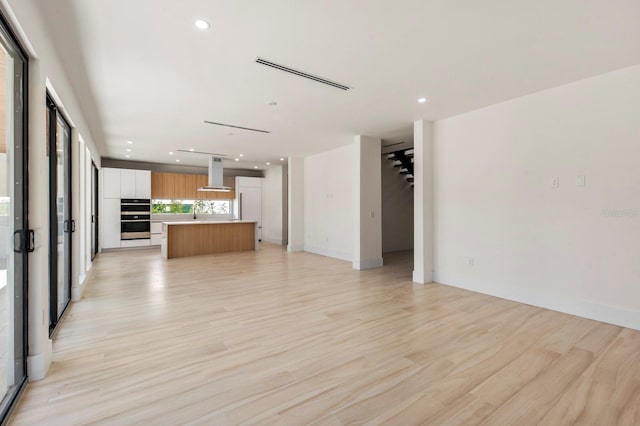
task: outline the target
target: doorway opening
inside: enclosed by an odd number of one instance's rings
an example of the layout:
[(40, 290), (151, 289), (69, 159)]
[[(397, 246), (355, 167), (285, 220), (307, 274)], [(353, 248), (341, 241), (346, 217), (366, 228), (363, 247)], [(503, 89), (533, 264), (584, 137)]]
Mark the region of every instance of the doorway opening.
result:
[(414, 228), (413, 161), (413, 148), (404, 144), (390, 144), (382, 147), (381, 166), (382, 229), (382, 252), (385, 265), (394, 264), (407, 265), (401, 269), (406, 271), (410, 276), (413, 269), (413, 246), (414, 242), (413, 233)]

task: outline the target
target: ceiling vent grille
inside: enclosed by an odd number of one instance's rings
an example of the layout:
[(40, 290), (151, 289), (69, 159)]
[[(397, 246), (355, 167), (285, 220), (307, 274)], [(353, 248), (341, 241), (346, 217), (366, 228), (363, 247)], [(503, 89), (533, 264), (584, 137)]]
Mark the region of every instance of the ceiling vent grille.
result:
[(263, 133), (270, 133), (270, 131), (252, 128), (234, 125), (223, 123), (216, 122), (205, 120), (204, 123), (214, 125), (244, 130)]
[(327, 85), (343, 90), (347, 91), (351, 89), (350, 87), (327, 79), (317, 76), (300, 71), (286, 66), (278, 64), (262, 58), (257, 57), (255, 61), (257, 63), (292, 74), (305, 78)]
[(227, 155), (223, 154), (206, 152), (202, 151), (198, 151), (189, 149), (190, 150), (184, 149), (179, 149), (176, 151), (180, 152), (192, 154), (196, 154), (213, 156), (220, 157), (227, 157)]

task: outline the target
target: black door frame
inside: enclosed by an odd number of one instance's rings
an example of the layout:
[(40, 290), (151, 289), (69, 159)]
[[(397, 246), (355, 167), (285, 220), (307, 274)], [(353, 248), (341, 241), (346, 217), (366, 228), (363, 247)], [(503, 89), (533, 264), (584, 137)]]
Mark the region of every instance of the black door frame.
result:
[[(57, 197), (57, 131), (58, 119), (62, 120), (69, 129), (69, 139), (72, 135), (72, 129), (69, 123), (59, 109), (52, 96), (47, 91), (46, 98), (49, 115), (49, 136), (48, 145), (49, 167), (49, 280), (49, 336), (53, 336), (54, 332), (69, 304), (71, 299), (72, 271), (72, 239), (70, 235), (68, 249), (70, 254), (66, 266), (69, 272), (69, 278), (67, 283), (70, 297), (66, 302), (60, 313), (58, 309), (58, 251), (57, 247), (58, 237)], [(66, 189), (68, 194), (68, 200), (70, 216), (72, 211), (72, 173), (71, 160), (69, 160), (69, 166), (66, 171), (69, 177)], [(70, 234), (76, 230), (74, 220), (70, 218), (68, 223), (65, 219), (63, 232)], [(69, 140), (67, 156), (71, 159), (72, 153), (72, 144)]]
[(99, 194), (99, 171), (95, 163), (92, 161), (92, 175), (93, 179), (92, 198), (92, 208), (95, 214), (92, 214), (92, 226), (96, 227), (92, 231), (92, 237), (94, 241), (94, 246), (92, 249), (91, 260), (94, 260), (99, 251)]
[(22, 379), (15, 382), (12, 390), (7, 392), (5, 396), (9, 402), (0, 410), (0, 423), (4, 424), (15, 408), (18, 398), (24, 390), (28, 379), (27, 370), (27, 357), (29, 353), (28, 338), (28, 323), (29, 255), (34, 249), (34, 232), (29, 227), (29, 177), (28, 172), (29, 158), (28, 154), (29, 138), (29, 57), (19, 41), (11, 25), (0, 10), (0, 34), (11, 46), (15, 54), (24, 63), (21, 70), (22, 80), (16, 79), (14, 88), (21, 87), (22, 97), (15, 100), (21, 103), (22, 111), (20, 129), (13, 129), (21, 132), (22, 168), (20, 176), (16, 176), (22, 183), (22, 207), (18, 212), (23, 219), (22, 229), (14, 229), (19, 238), (17, 248), (14, 241), (14, 255), (21, 258), (23, 269), (22, 284), (21, 282), (22, 298), (21, 303), (14, 301), (16, 309), (20, 309), (22, 313), (22, 319), (21, 324), (16, 324), (14, 314), (14, 330), (22, 334), (22, 343), (14, 350), (22, 352), (22, 363), (14, 362), (15, 371), (22, 371)]

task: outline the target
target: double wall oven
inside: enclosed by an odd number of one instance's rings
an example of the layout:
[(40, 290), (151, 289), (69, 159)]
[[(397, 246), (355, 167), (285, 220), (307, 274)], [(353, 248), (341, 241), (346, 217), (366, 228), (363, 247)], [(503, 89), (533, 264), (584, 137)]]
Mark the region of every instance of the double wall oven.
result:
[(121, 240), (131, 240), (150, 239), (151, 209), (150, 199), (121, 199)]

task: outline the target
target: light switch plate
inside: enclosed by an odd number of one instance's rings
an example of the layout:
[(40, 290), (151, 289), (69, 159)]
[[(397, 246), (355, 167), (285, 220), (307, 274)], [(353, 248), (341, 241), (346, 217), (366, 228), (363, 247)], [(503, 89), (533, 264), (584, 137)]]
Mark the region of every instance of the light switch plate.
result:
[(582, 187), (586, 186), (586, 180), (585, 176), (577, 176), (576, 179), (576, 186), (578, 187)]
[(556, 177), (551, 179), (551, 187), (554, 188), (559, 188), (559, 178)]

